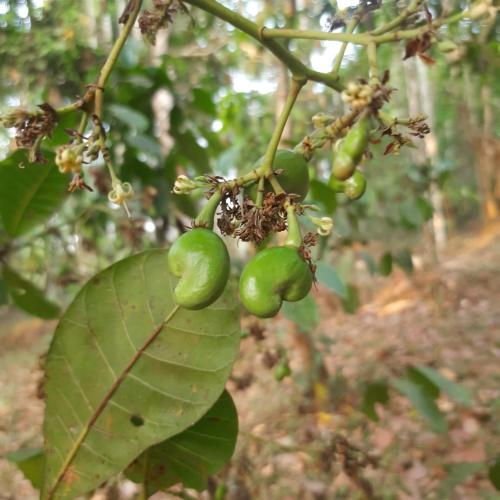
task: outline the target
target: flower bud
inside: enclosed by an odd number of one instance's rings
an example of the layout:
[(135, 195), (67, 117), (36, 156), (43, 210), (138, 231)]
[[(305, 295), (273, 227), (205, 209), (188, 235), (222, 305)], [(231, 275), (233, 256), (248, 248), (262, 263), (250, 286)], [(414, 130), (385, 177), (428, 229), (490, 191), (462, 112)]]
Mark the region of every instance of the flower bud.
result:
[(108, 198), (111, 202), (119, 205), (123, 204), (127, 199), (131, 199), (134, 195), (133, 189), (130, 183), (126, 182), (122, 183), (119, 179), (113, 180), (112, 187), (113, 188), (108, 194)]
[(198, 185), (196, 182), (184, 175), (179, 175), (176, 180), (174, 184), (173, 192), (176, 194), (186, 194), (192, 191), (198, 187)]
[(329, 217), (320, 217), (309, 216), (309, 218), (317, 227), (317, 233), (322, 236), (327, 236), (330, 234), (333, 227), (333, 220)]

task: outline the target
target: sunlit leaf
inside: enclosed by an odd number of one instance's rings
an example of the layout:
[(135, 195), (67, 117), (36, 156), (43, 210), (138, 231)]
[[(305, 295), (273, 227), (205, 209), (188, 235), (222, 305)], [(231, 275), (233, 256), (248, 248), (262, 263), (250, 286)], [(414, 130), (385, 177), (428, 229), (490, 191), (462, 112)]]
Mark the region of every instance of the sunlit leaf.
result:
[[(44, 153), (48, 160), (47, 164), (31, 164), (27, 162), (23, 153), (19, 151), (0, 162), (0, 213), (5, 229), (10, 236), (16, 237), (25, 233), (44, 221), (53, 214), (63, 201), (67, 193), (67, 178), (58, 171), (53, 162), (53, 154)], [(23, 164), (23, 168), (18, 167)]]
[(151, 250), (120, 261), (97, 275), (86, 284), (61, 319), (55, 332), (46, 363), (46, 409), (44, 429), (46, 448), (46, 465), (42, 498), (72, 499), (94, 488), (123, 469), (147, 448), (181, 432), (199, 420), (213, 405), (222, 392), (238, 350), (240, 337), (239, 314), (233, 290), (229, 290), (217, 301), (206, 309), (195, 311), (179, 308), (174, 302), (172, 292), (175, 281), (167, 271), (167, 251)]

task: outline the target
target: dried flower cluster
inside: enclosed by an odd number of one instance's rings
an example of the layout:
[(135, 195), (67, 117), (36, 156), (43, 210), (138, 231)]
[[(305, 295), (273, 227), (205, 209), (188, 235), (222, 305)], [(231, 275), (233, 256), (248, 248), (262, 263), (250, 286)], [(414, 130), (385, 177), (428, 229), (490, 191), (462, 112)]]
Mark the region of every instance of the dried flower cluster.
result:
[(23, 110), (17, 110), (9, 114), (2, 118), (2, 124), (7, 128), (16, 128), (15, 142), (18, 148), (29, 150), (29, 162), (45, 163), (46, 161), (42, 154), (40, 149), (41, 141), (44, 137), (50, 137), (54, 128), (58, 121), (58, 116), (55, 110), (47, 103), (39, 105), (41, 112), (35, 113), (28, 113)]
[[(406, 136), (398, 130), (397, 125), (393, 125), (384, 128), (381, 133), (381, 137), (388, 135), (392, 137), (393, 139), (386, 147), (384, 151), (384, 155), (391, 154), (399, 154), (400, 148), (405, 145), (411, 145), (413, 144), (410, 138)], [(426, 116), (417, 116), (409, 121), (409, 122), (406, 126), (411, 130), (410, 135), (422, 138), (431, 131), (425, 120)]]
[(156, 41), (156, 37), (159, 30), (165, 28), (173, 22), (173, 16), (181, 9), (186, 12), (186, 8), (180, 1), (170, 0), (153, 0), (153, 9), (149, 10), (149, 9), (144, 10), (138, 21), (141, 33), (150, 44), (154, 45)]

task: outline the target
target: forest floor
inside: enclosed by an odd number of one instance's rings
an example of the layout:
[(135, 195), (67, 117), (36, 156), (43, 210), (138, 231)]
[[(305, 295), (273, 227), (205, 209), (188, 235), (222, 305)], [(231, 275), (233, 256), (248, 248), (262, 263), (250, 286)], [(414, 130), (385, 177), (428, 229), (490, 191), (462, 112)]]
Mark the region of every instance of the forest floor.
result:
[[(306, 336), (284, 317), (258, 324), (249, 319), (243, 322), (254, 334), (245, 339), (229, 387), (240, 413), (240, 434), (236, 454), (230, 466), (218, 476), (226, 481), (229, 499), (261, 499), (265, 500), (385, 498), (402, 500), (437, 499), (500, 499), (489, 481), (486, 464), (500, 452), (500, 226), (452, 240), (439, 267), (418, 271), (410, 277), (396, 271), (388, 278), (373, 278), (363, 293), (363, 306), (353, 315), (344, 314), (337, 299), (321, 288), (315, 292), (321, 311), (321, 324)], [(0, 316), (0, 499), (27, 500), (38, 498), (31, 486), (3, 455), (20, 447), (40, 446), (43, 401), (38, 398), (40, 377), (39, 358), (46, 351), (54, 325), (10, 311)], [(475, 403), (470, 407), (461, 406), (443, 394), (436, 402), (448, 421), (448, 432), (436, 433), (393, 384), (410, 365), (428, 365), (471, 391)], [(375, 406), (379, 421), (371, 421), (361, 410), (363, 391), (367, 384), (379, 380), (388, 386), (389, 402)], [(279, 346), (286, 347), (293, 375), (277, 383), (269, 366)], [(186, 498), (209, 498), (192, 494)], [(174, 498), (166, 494), (154, 498)]]

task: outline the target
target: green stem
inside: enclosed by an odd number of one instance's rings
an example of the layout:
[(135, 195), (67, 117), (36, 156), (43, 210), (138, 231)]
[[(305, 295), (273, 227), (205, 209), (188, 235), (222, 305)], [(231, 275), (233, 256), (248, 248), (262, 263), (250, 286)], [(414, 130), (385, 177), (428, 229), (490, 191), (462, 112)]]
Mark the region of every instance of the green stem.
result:
[(274, 174), (271, 174), (268, 178), (269, 181), (272, 187), (274, 192), (277, 194), (283, 194), (286, 192), (285, 191)]
[(214, 223), (214, 219), (215, 213), (219, 204), (221, 200), (221, 192), (218, 188), (208, 200), (203, 208), (195, 220), (195, 226), (201, 226), (212, 230)]
[(329, 141), (333, 141), (339, 137), (344, 129), (353, 123), (362, 110), (360, 109), (356, 109), (345, 115), (339, 118), (332, 123), (326, 126), (316, 130), (293, 149), (293, 151), (303, 155), (308, 160), (312, 157), (313, 151), (322, 147)]
[(273, 172), (272, 166), (280, 140), (289, 117), (300, 91), (306, 82), (304, 79), (300, 79), (292, 78), (291, 87), (284, 106), (273, 132), (271, 139), (269, 143), (261, 166), (266, 176), (271, 176)]
[(256, 205), (258, 208), (262, 208), (264, 191), (265, 191), (265, 176), (261, 176), (259, 180), (258, 185), (256, 200)]
[(81, 135), (82, 137), (84, 133), (88, 123), (89, 118), (89, 114), (88, 112), (84, 112), (81, 118), (80, 123), (78, 130), (79, 137), (81, 140)]
[(265, 40), (272, 40), (276, 38), (293, 39), (301, 39), (316, 40), (333, 41), (357, 44), (358, 45), (365, 45), (369, 42), (371, 37), (367, 34), (337, 33), (325, 32), (313, 30), (302, 30), (283, 28), (285, 29), (272, 29), (264, 28), (262, 31), (262, 38)]
[(288, 204), (287, 211), (288, 233), (284, 245), (290, 247), (295, 248), (299, 248), (302, 243), (302, 238), (299, 224), (297, 216), (295, 212), (295, 208), (292, 204)]
[(142, 6), (142, 0), (134, 0), (135, 3), (131, 11), (122, 31), (116, 40), (100, 72), (96, 85), (94, 101), (95, 103), (95, 113), (100, 120), (102, 116), (103, 95), (104, 88), (109, 77), (125, 43), (133, 27)]
[(392, 20), (376, 29), (370, 32), (370, 34), (375, 35), (380, 35), (392, 30), (397, 27), (405, 20), (413, 14), (417, 12), (424, 0), (412, 0), (412, 2), (396, 17)]
[(369, 66), (369, 80), (371, 84), (377, 84), (379, 81), (378, 74), (377, 59), (377, 52), (376, 54), (377, 47), (375, 43), (372, 42), (367, 45), (367, 54)]
[[(344, 41), (336, 57), (332, 71), (332, 75), (338, 78), (338, 75), (340, 68), (348, 43), (347, 41)], [(345, 34), (352, 34), (355, 29), (359, 23), (360, 20), (358, 16), (354, 16), (350, 21), (346, 29)]]
[(324, 84), (329, 87), (338, 91), (342, 91), (344, 87), (330, 74), (316, 71), (306, 66), (286, 48), (281, 44), (275, 40), (270, 39), (265, 36), (268, 30), (260, 27), (248, 19), (231, 10), (214, 0), (185, 0), (185, 2), (195, 6), (227, 22), (252, 37), (268, 49), (289, 68), (294, 75)]

